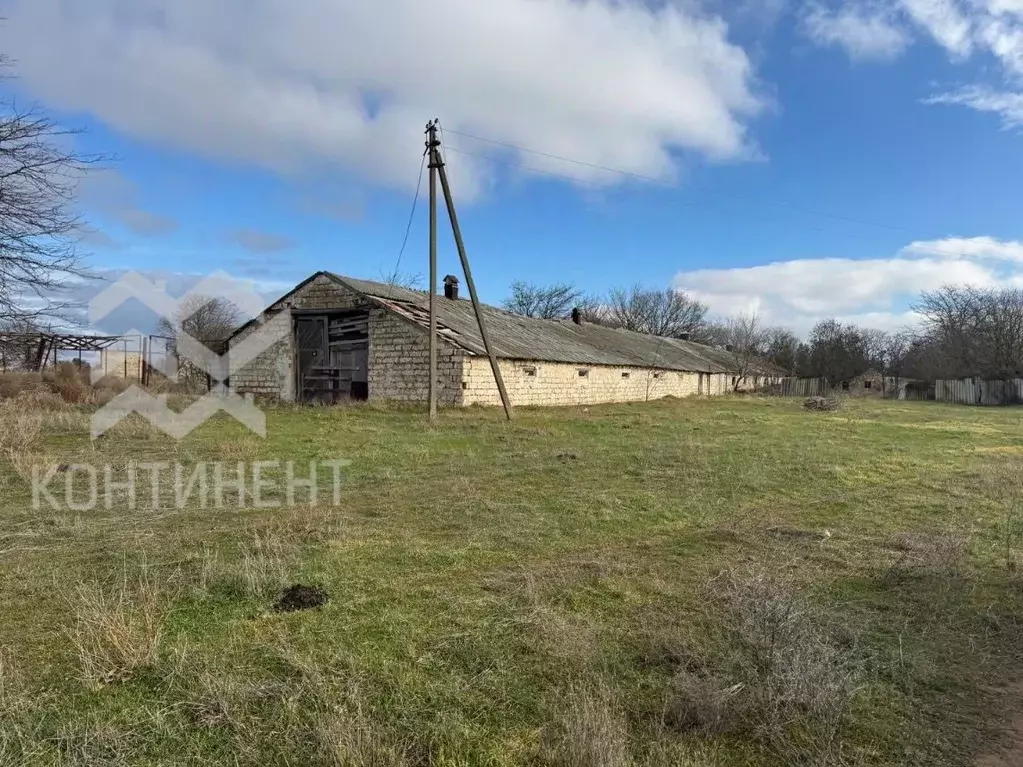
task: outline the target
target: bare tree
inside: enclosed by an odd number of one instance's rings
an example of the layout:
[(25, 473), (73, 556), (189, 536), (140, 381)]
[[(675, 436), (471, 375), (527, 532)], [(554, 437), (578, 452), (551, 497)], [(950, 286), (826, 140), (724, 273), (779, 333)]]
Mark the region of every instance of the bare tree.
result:
[(989, 378), (1009, 378), (1023, 374), (1023, 289), (994, 290), (955, 286), (945, 286), (939, 290), (923, 294), (914, 309), (924, 317), (923, 333), (914, 350), (917, 360), (922, 359), (921, 350), (927, 346), (926, 358), (933, 363), (937, 362), (938, 374), (949, 378), (978, 375)]
[(616, 288), (609, 292), (605, 311), (607, 323), (627, 330), (661, 336), (676, 337), (697, 334), (705, 324), (708, 307), (682, 291), (669, 288), (664, 290), (649, 290), (640, 285), (636, 285), (631, 288)]
[(547, 319), (557, 319), (569, 316), (573, 309), (583, 303), (583, 292), (570, 283), (559, 283), (548, 286), (541, 286), (516, 280), (511, 286), (511, 296), (504, 301), (504, 308), (508, 311), (528, 317)]
[(805, 367), (805, 372), (814, 377), (823, 378), (829, 386), (834, 386), (843, 381), (849, 380), (866, 372), (870, 365), (862, 330), (856, 326), (844, 324), (832, 319), (826, 319), (818, 322), (812, 329), (808, 340)]
[(39, 364), (40, 344), (40, 335), (46, 331), (34, 318), (26, 317), (0, 318), (0, 360), (3, 370), (35, 370)]
[(800, 358), (800, 342), (797, 336), (789, 329), (780, 327), (772, 327), (766, 329), (764, 333), (764, 346), (763, 355), (774, 364), (785, 371), (787, 375), (794, 376), (798, 374)]
[(757, 363), (764, 355), (767, 337), (758, 314), (754, 312), (739, 314), (729, 319), (726, 324), (728, 336), (727, 348), (729, 348), (735, 360), (737, 373), (733, 387), (736, 391), (757, 368)]
[(411, 290), (418, 290), (422, 289), (423, 277), (422, 273), (405, 272), (397, 268), (387, 273), (381, 270), (380, 277), (382, 282), (392, 287), (401, 288)]
[(882, 381), (882, 394), (886, 393), (889, 379), (894, 378), (897, 386), (898, 379), (902, 377), (902, 372), (910, 339), (906, 333), (894, 333), (873, 329), (865, 329), (860, 331), (863, 348), (869, 368), (880, 374)]
[(923, 317), (925, 333), (934, 349), (931, 355), (932, 359), (936, 356), (933, 352), (940, 350), (940, 355), (946, 357), (947, 371), (943, 374), (953, 377), (976, 374), (981, 366), (977, 344), (981, 311), (980, 307), (984, 302), (985, 291), (971, 287), (945, 286), (937, 291), (925, 292), (913, 309)]
[(242, 320), (240, 312), (234, 304), (222, 298), (203, 296), (193, 296), (182, 303), (173, 317), (161, 317), (157, 325), (157, 334), (167, 338), (165, 366), (162, 371), (168, 375), (176, 371), (178, 381), (190, 385), (211, 385), (210, 379), (194, 361), (183, 357), (178, 350), (180, 334), (183, 332), (218, 355), (226, 351), (226, 341)]
[[(62, 128), (37, 109), (20, 110), (13, 102), (0, 102), (0, 320), (19, 321), (58, 314), (68, 306), (57, 299), (60, 289), (70, 281), (85, 276), (78, 248), (84, 224), (73, 207), (77, 185), (89, 167), (102, 158), (80, 155), (70, 148), (69, 138), (79, 132)], [(7, 65), (7, 60), (0, 56), (0, 67)]]
[(195, 296), (183, 303), (174, 318), (160, 318), (157, 327), (158, 334), (176, 341), (181, 330), (193, 338), (208, 345), (215, 342), (226, 340), (241, 322), (241, 315), (236, 306), (225, 299), (203, 296)]

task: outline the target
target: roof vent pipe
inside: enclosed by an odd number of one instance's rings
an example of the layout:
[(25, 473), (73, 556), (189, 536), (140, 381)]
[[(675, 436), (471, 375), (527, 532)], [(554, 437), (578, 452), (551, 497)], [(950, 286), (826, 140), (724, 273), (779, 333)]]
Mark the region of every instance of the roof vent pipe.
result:
[(452, 300), (457, 300), (459, 296), (459, 282), (458, 278), (452, 275), (447, 275), (443, 281), (445, 298)]

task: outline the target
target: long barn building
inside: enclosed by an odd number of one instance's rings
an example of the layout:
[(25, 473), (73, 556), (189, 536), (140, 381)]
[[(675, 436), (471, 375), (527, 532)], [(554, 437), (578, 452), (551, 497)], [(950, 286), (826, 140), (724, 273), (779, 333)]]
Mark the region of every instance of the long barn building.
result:
[[(428, 396), (428, 293), (318, 271), (235, 333), (229, 342), (232, 356), (263, 323), (290, 317), (290, 331), (230, 376), (234, 391), (304, 402), (362, 399), (425, 402)], [(651, 400), (668, 396), (715, 395), (731, 391), (737, 374), (734, 356), (725, 350), (678, 339), (658, 337), (581, 322), (527, 318), (485, 305), (485, 322), (513, 406), (550, 406)], [(500, 405), (500, 396), (469, 299), (459, 297), (457, 279), (445, 278), (445, 294), (437, 297), (438, 337), (438, 401), (448, 405)]]

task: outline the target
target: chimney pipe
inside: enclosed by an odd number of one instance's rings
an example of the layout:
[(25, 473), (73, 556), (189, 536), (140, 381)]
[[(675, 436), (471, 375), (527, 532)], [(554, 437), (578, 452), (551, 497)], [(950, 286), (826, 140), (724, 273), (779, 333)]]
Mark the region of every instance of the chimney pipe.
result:
[(452, 275), (446, 275), (443, 281), (445, 298), (452, 300), (458, 300), (459, 282), (458, 278)]
[(573, 307), (571, 316), (573, 324), (582, 325), (582, 313), (579, 307)]

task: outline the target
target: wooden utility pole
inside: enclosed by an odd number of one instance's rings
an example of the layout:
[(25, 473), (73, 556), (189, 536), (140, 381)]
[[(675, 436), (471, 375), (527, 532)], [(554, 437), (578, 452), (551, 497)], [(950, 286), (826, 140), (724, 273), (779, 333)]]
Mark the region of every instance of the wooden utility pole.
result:
[[(439, 176), (454, 237), (482, 339), (501, 398), (503, 407), (508, 421), (513, 418), (512, 407), (504, 383), (497, 358), (492, 348), (477, 293), (457, 218), (455, 207), (444, 163), (439, 150), (435, 147), (433, 151)], [(433, 299), (434, 289), (431, 289), (431, 306)], [(441, 144), (434, 136), (437, 148)]]
[(437, 173), (439, 165), (437, 130), (437, 120), (427, 123), (427, 148), (429, 167), (429, 235), (430, 239), (429, 250), (429, 380), (428, 387), (429, 409), (429, 419), (431, 423), (437, 421), (437, 329), (436, 306), (437, 282)]

